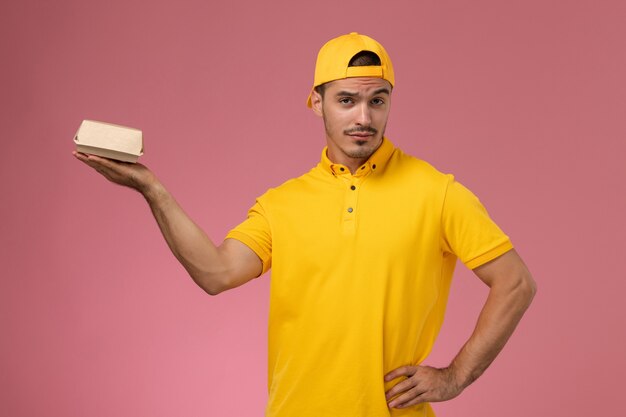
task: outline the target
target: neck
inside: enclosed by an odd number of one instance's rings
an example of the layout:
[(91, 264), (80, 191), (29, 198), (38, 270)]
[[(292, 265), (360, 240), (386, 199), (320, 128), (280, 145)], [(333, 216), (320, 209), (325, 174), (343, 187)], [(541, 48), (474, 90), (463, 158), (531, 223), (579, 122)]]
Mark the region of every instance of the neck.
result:
[(346, 166), (352, 175), (357, 171), (360, 166), (368, 160), (371, 155), (364, 157), (351, 157), (341, 152), (335, 152), (329, 147), (327, 151), (327, 155), (330, 161), (336, 164), (340, 164)]
[(383, 144), (384, 138), (379, 138), (378, 143), (370, 142), (359, 148), (345, 149), (334, 143), (331, 139), (327, 138), (327, 156), (330, 161), (335, 164), (340, 164), (346, 166), (353, 175), (379, 148)]

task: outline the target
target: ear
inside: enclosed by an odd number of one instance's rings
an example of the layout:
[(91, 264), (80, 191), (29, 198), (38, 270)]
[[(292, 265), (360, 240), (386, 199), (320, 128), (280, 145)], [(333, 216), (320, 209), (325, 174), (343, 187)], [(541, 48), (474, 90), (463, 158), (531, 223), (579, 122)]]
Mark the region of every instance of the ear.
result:
[(311, 93), (311, 107), (314, 113), (318, 116), (322, 117), (323, 114), (322, 109), (322, 97), (314, 88)]

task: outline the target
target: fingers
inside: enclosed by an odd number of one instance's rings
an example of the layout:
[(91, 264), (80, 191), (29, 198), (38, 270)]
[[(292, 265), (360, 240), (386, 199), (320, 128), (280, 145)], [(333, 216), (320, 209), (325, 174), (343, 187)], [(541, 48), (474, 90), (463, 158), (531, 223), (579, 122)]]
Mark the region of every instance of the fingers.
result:
[(391, 389), (386, 392), (386, 400), (388, 401), (396, 395), (410, 389), (415, 385), (414, 381), (410, 378), (408, 378), (393, 386)]
[(388, 403), (389, 408), (402, 408), (417, 404), (424, 401), (423, 395), (421, 395), (425, 393), (425, 390), (417, 386), (414, 386), (409, 390), (401, 395), (400, 395)]
[(103, 159), (98, 157), (94, 155), (81, 153), (76, 151), (72, 151), (73, 155), (79, 160), (94, 168), (95, 168), (99, 165), (103, 165), (102, 163)]
[(125, 176), (122, 166), (113, 161), (94, 155), (81, 153), (79, 152), (73, 151), (73, 155), (78, 159), (102, 175), (111, 182), (122, 183), (121, 178)]
[[(110, 159), (101, 157), (96, 155), (80, 153), (80, 152), (73, 151), (73, 155), (78, 159), (85, 163), (96, 170), (101, 173), (107, 172), (111, 174), (126, 174), (126, 166), (130, 164), (124, 162), (111, 160)], [(140, 164), (136, 164), (137, 166)]]
[(406, 379), (401, 381), (394, 386), (386, 393), (386, 397), (389, 407), (402, 408), (425, 402), (442, 401), (448, 400), (455, 397), (461, 393), (462, 388), (451, 379), (449, 368), (435, 368), (427, 366), (419, 366), (411, 367), (409, 366), (396, 369), (385, 376), (385, 380), (391, 379), (397, 375), (407, 375)]
[(78, 159), (82, 161), (86, 159), (87, 159), (87, 155), (76, 151), (72, 151), (72, 154)]
[[(417, 371), (419, 367), (413, 366), (403, 366), (390, 372), (384, 377), (385, 381), (390, 381), (401, 376), (406, 376), (407, 378), (393, 386), (391, 389), (386, 392), (386, 399), (388, 402), (389, 407), (396, 407), (408, 401), (413, 399), (418, 395), (422, 393), (416, 387), (416, 382), (411, 378)], [(390, 400), (398, 394), (403, 394), (392, 400), (391, 402)]]
[(403, 366), (392, 371), (385, 375), (384, 380), (387, 382), (392, 380), (401, 376), (410, 376), (414, 374), (416, 372), (417, 368), (416, 366), (412, 366), (406, 365), (408, 366)]
[(73, 151), (74, 156), (78, 159), (84, 162), (91, 162), (109, 168), (114, 168), (117, 164), (121, 164), (121, 162), (115, 162), (107, 158), (104, 158), (96, 155), (90, 154), (86, 154), (75, 151)]
[(157, 181), (156, 178), (147, 167), (139, 163), (131, 163), (114, 160), (90, 154), (84, 154), (73, 150), (73, 155), (78, 159), (102, 175), (108, 180), (112, 182), (120, 185), (129, 187), (141, 192), (147, 189)]
[(103, 168), (105, 168), (101, 161), (101, 158), (98, 158), (97, 156), (80, 153), (74, 151), (73, 153), (75, 157), (87, 165), (99, 172), (103, 174)]
[[(412, 378), (408, 378), (395, 386), (387, 392), (386, 399), (390, 408), (402, 408), (417, 404), (424, 401), (422, 394), (428, 392), (426, 388), (419, 386), (419, 382)], [(392, 398), (397, 395), (399, 395), (396, 398)]]
[(412, 392), (404, 395), (389, 403), (389, 408), (404, 408), (419, 404), (427, 401), (422, 394), (424, 393), (417, 393), (415, 396)]
[(399, 382), (386, 392), (386, 400), (390, 408), (403, 408), (424, 402), (438, 399), (438, 395), (434, 395), (441, 389), (444, 382), (441, 378), (442, 371), (435, 368), (420, 366), (403, 366), (392, 371), (385, 376), (385, 380), (388, 381), (401, 376), (406, 376), (406, 379)]

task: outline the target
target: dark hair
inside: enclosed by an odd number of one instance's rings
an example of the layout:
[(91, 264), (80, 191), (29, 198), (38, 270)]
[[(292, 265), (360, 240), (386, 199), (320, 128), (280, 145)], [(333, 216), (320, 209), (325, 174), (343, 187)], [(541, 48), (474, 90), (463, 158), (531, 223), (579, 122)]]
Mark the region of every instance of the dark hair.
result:
[[(374, 53), (370, 51), (361, 51), (352, 57), (348, 65), (349, 67), (364, 66), (380, 66), (381, 64), (380, 58)], [(327, 83), (325, 83), (315, 87), (314, 90), (319, 93), (323, 98)]]

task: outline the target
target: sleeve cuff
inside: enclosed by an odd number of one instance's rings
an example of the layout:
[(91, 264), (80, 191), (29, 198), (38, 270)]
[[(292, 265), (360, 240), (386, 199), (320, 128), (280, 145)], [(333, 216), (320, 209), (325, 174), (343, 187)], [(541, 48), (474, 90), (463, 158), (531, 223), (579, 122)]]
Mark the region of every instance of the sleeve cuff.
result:
[(513, 247), (512, 243), (507, 237), (507, 240), (501, 243), (487, 252), (464, 263), (470, 269), (474, 269), (494, 259), (514, 248)]
[(227, 234), (226, 238), (230, 238), (235, 239), (243, 243), (251, 249), (260, 259), (262, 263), (263, 269), (261, 275), (268, 271), (271, 266), (271, 255), (260, 246), (260, 245), (247, 235), (241, 232), (233, 230)]

